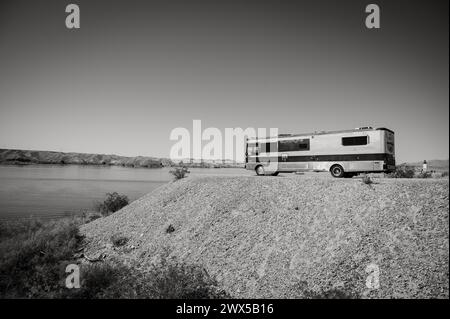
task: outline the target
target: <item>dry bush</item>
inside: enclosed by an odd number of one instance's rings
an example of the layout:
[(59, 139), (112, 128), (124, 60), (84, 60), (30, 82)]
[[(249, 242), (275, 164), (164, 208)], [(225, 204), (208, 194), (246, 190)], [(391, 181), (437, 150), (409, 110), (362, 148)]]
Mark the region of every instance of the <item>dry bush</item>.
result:
[(230, 297), (226, 292), (218, 288), (217, 282), (208, 274), (206, 270), (198, 266), (185, 264), (178, 262), (175, 258), (170, 259), (163, 255), (159, 264), (154, 265), (148, 274), (148, 282), (147, 293), (150, 298), (167, 299), (217, 299)]
[(170, 173), (174, 176), (175, 180), (179, 180), (185, 178), (186, 176), (186, 174), (190, 173), (187, 167), (183, 167), (179, 168), (176, 168), (170, 171)]
[(175, 229), (173, 225), (169, 225), (166, 230), (166, 233), (171, 233), (175, 231)]
[(402, 166), (397, 166), (394, 172), (387, 174), (387, 177), (394, 178), (414, 178), (415, 174), (415, 169), (412, 167), (411, 167), (404, 165), (400, 165)]
[(300, 298), (305, 299), (359, 299), (360, 295), (354, 291), (353, 285), (346, 285), (340, 288), (331, 288), (327, 289), (315, 290), (309, 289), (307, 281), (301, 281), (295, 285), (296, 292)]
[(106, 198), (102, 203), (98, 203), (95, 208), (98, 211), (104, 216), (107, 216), (121, 209), (129, 204), (129, 200), (127, 196), (122, 194), (118, 194), (117, 192), (112, 192), (114, 193), (107, 193), (107, 197)]
[(371, 178), (369, 177), (371, 176), (365, 175), (364, 175), (362, 179), (362, 181), (363, 183), (368, 185), (373, 184), (373, 182)]
[(125, 245), (128, 241), (129, 239), (125, 236), (119, 234), (115, 234), (110, 238), (112, 243), (114, 246), (115, 247), (119, 247)]
[(417, 178), (430, 178), (432, 177), (432, 173), (430, 172), (420, 172), (417, 176)]

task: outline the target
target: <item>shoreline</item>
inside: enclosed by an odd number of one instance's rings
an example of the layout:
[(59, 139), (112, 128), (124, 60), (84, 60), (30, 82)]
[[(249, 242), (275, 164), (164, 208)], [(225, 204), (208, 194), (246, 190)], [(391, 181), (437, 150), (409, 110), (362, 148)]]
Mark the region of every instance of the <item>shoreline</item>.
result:
[(125, 165), (103, 164), (99, 164), (89, 163), (85, 164), (81, 163), (46, 163), (25, 163), (17, 162), (19, 163), (5, 162), (0, 162), (0, 166), (11, 167), (24, 167), (36, 165), (48, 166), (67, 167), (73, 166), (84, 167), (119, 167), (135, 169), (153, 169), (176, 168), (186, 167), (189, 168), (194, 168), (217, 169), (235, 169), (240, 168), (245, 169), (244, 164), (240, 165), (203, 165), (203, 166), (195, 164), (185, 164), (181, 165), (175, 164), (171, 166), (148, 167), (142, 166), (129, 166)]

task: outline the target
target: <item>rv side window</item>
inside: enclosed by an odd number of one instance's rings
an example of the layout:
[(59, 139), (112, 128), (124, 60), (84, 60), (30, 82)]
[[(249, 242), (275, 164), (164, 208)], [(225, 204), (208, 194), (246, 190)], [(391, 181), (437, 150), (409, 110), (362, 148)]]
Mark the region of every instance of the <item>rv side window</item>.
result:
[(279, 152), (300, 151), (308, 151), (310, 148), (310, 140), (308, 139), (299, 139), (295, 140), (279, 141)]
[(366, 136), (357, 136), (353, 137), (343, 137), (342, 140), (342, 145), (345, 146), (350, 146), (367, 145), (368, 143), (368, 137)]
[(261, 143), (260, 146), (260, 152), (263, 153), (275, 152), (277, 151), (276, 146), (277, 146), (276, 143), (272, 143), (268, 142), (269, 143)]

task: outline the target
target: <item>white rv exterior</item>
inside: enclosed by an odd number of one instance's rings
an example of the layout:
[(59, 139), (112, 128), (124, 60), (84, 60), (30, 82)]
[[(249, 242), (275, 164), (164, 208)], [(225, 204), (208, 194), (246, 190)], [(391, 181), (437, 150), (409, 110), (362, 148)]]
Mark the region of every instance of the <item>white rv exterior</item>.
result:
[(281, 172), (312, 171), (329, 171), (335, 177), (351, 177), (359, 173), (376, 172), (389, 172), (395, 169), (395, 157), (394, 132), (385, 128), (364, 127), (350, 130), (319, 132), (300, 134), (280, 135), (276, 137), (246, 139), (246, 169), (255, 170), (258, 175), (275, 175)]

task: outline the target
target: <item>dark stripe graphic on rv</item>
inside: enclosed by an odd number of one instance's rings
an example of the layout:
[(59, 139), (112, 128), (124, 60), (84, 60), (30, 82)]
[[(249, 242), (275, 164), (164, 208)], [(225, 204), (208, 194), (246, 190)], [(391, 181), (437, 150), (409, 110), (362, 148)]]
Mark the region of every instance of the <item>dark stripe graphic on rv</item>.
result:
[[(381, 160), (379, 161), (388, 160), (390, 155), (383, 153), (379, 153), (375, 154), (353, 154), (331, 155), (326, 155), (304, 156), (288, 156), (284, 161), (280, 155), (278, 158), (278, 162), (300, 162), (323, 161), (362, 161)], [(261, 161), (276, 160), (276, 157), (264, 157), (260, 156), (257, 158)]]

